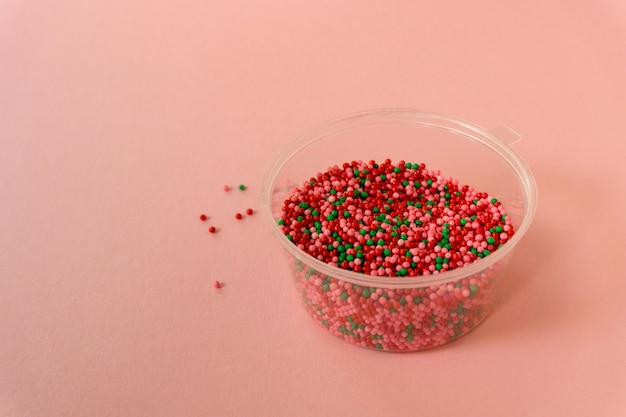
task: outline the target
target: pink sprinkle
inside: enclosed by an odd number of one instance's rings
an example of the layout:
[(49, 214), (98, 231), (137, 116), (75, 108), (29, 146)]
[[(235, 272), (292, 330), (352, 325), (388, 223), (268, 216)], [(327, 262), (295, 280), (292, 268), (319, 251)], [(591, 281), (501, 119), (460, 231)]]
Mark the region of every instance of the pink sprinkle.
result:
[(224, 185), (223, 190), (226, 192), (230, 191), (230, 187), (228, 185)]
[(213, 284), (213, 287), (217, 289), (221, 288), (222, 287), (222, 283), (220, 281), (216, 280), (215, 280)]

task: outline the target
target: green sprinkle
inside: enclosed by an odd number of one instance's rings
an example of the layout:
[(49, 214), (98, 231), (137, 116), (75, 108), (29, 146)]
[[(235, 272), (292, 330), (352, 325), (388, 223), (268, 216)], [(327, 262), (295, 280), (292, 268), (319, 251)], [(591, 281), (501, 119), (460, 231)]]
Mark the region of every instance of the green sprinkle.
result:
[(364, 298), (369, 298), (371, 293), (370, 289), (368, 288), (364, 288), (361, 294)]
[(482, 250), (484, 251), (482, 252), (484, 256), (488, 256), (490, 253), (491, 252), (487, 249), (484, 249), (486, 250)]
[(501, 233), (503, 230), (504, 229), (500, 226), (496, 226), (495, 229), (495, 230), (497, 233)]
[(494, 197), (491, 201), (492, 204), (494, 204), (499, 201), (495, 198)]
[(415, 163), (412, 164), (412, 169), (418, 170), (417, 169), (419, 168), (419, 164)]
[(319, 211), (315, 209), (311, 212), (311, 214), (312, 216), (317, 217), (319, 215)]
[(375, 348), (378, 349), (382, 349), (382, 344), (379, 343), (375, 345)]
[(426, 181), (428, 186), (432, 186), (433, 182), (432, 179), (429, 179)]
[(422, 303), (422, 298), (420, 297), (414, 297), (413, 299), (413, 303), (416, 305), (418, 305)]
[(287, 239), (291, 241), (293, 240), (293, 237), (292, 236), (288, 234), (287, 236), (286, 234)]
[(414, 223), (418, 226), (421, 226), (423, 224), (421, 220), (418, 219), (417, 221), (416, 219)]
[(460, 220), (460, 224), (461, 226), (465, 226), (467, 224), (468, 220), (464, 218)]
[(488, 237), (486, 240), (488, 244), (493, 244), (495, 243), (495, 239), (491, 237)]
[(328, 292), (330, 289), (330, 285), (328, 283), (324, 283), (326, 284), (323, 284), (322, 289), (323, 287), (323, 291)]
[(284, 225), (285, 223), (284, 218), (283, 220), (282, 218), (278, 220), (278, 225)]
[(374, 207), (373, 210), (376, 214), (377, 213), (381, 210), (377, 207)]
[(242, 184), (241, 184), (238, 186), (239, 190), (243, 190), (242, 191), (246, 189), (246, 186)]
[(305, 203), (306, 202), (301, 202), (299, 205), (299, 207), (305, 209), (309, 208), (309, 204)]
[(344, 291), (344, 293), (343, 291), (340, 297), (343, 301), (347, 300), (348, 296), (348, 293)]
[(335, 247), (331, 244), (330, 243), (327, 247), (327, 248), (328, 251), (332, 251), (334, 248)]
[(391, 251), (390, 249), (385, 249), (384, 248), (383, 253), (386, 256), (390, 256), (392, 252)]
[(408, 274), (408, 270), (405, 268), (401, 268), (398, 272), (398, 274), (402, 276), (406, 276)]
[(352, 261), (356, 258), (352, 255), (347, 255), (346, 258), (346, 260), (351, 261)]
[(375, 242), (371, 239), (368, 239), (366, 242), (366, 243), (368, 246), (372, 246), (374, 243)]
[(410, 342), (414, 340), (414, 335), (412, 334), (408, 334), (405, 339), (406, 341)]
[(349, 218), (351, 214), (349, 211), (345, 211), (343, 214), (343, 215), (345, 218)]
[(379, 239), (377, 242), (377, 245), (381, 246), (385, 244), (385, 241), (383, 239)]
[(393, 170), (394, 173), (398, 173), (401, 172), (401, 168), (399, 167), (395, 167)]

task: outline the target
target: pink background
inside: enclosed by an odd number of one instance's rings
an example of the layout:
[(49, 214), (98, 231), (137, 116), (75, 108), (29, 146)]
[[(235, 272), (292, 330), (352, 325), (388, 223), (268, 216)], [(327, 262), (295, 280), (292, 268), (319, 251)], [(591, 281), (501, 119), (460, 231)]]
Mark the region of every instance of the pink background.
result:
[[(626, 231), (626, 120), (626, 7), (624, 1), (380, 1), (35, 1), (3, 0), (0, 9), (0, 416), (534, 416), (626, 416), (626, 266), (623, 253)], [(277, 243), (260, 213), (237, 222), (232, 214), (248, 207), (259, 209), (260, 179), (275, 156), (293, 137), (312, 125), (339, 115), (378, 107), (411, 107), (449, 114), (489, 128), (507, 124), (524, 136), (515, 148), (533, 169), (540, 192), (536, 222), (518, 247), (509, 269), (512, 288), (494, 314), (471, 334), (444, 348), (400, 356), (356, 348), (319, 330), (299, 306)], [(247, 191), (222, 192), (223, 184), (248, 184)], [(211, 285), (216, 278), (226, 283), (218, 292)], [(213, 236), (206, 231), (210, 223), (221, 229)], [(211, 217), (205, 224), (197, 219), (202, 211)]]

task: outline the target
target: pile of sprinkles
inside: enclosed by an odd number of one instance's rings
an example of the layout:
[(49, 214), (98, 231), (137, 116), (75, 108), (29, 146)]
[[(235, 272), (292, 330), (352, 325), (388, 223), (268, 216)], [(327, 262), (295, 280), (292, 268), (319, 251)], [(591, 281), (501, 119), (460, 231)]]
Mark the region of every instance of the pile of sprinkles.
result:
[(440, 171), (427, 169), (425, 164), (400, 161), (396, 164), (388, 158), (380, 164), (373, 160), (348, 162), (319, 173), (293, 190), (284, 203), (278, 225), (283, 234), (302, 251), (332, 266), (378, 278), (369, 286), (352, 283), (329, 275), (294, 257), (292, 267), (296, 286), (304, 306), (310, 316), (332, 334), (358, 346), (386, 351), (411, 351), (427, 349), (447, 343), (467, 333), (485, 318), (494, 302), (502, 262), (489, 264), (479, 272), (440, 284), (399, 287), (384, 284), (385, 277), (417, 277), (437, 274), (463, 267), (496, 251), (514, 235), (514, 229), (503, 205), (495, 198), (468, 185), (461, 185), (457, 179), (442, 176)]
[(289, 240), (305, 252), (322, 261), (337, 267), (374, 276), (415, 276), (435, 274), (467, 265), (494, 252), (514, 235), (514, 230), (502, 204), (484, 192), (479, 192), (469, 185), (461, 185), (455, 178), (444, 178), (438, 170), (430, 170), (423, 164), (400, 161), (395, 165), (388, 159), (381, 163), (357, 161), (329, 168), (326, 172), (320, 173), (294, 190), (283, 206), (279, 227)]

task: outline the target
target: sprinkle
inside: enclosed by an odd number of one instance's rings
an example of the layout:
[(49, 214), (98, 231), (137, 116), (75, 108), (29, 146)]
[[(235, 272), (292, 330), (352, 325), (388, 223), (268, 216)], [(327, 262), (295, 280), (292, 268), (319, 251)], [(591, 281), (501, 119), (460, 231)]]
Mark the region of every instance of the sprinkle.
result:
[(224, 185), (223, 187), (223, 191), (227, 192), (230, 191), (230, 187), (228, 185)]
[(240, 191), (241, 190), (242, 191), (246, 189), (246, 186), (242, 184), (241, 183), (238, 187)]
[(254, 212), (252, 208), (248, 208), (246, 211), (246, 214), (249, 215), (253, 215)]
[(238, 211), (235, 215), (235, 218), (239, 220), (241, 220), (243, 217), (244, 216), (240, 213)]
[[(439, 274), (465, 266), (488, 256), (504, 245), (515, 233), (502, 202), (455, 179), (444, 177), (439, 171), (427, 169), (425, 165), (401, 161), (395, 165), (388, 159), (381, 163), (354, 161), (334, 166), (306, 181), (284, 201), (278, 227), (288, 240), (308, 254), (335, 267), (375, 277), (413, 277)], [(488, 264), (478, 273), (450, 282), (421, 287), (403, 288), (365, 287), (321, 273), (296, 258), (293, 268), (299, 293), (310, 316), (332, 334), (360, 346), (388, 351), (420, 350), (442, 345), (467, 333), (485, 318), (495, 297), (500, 263)]]
[(209, 232), (211, 233), (215, 233), (217, 229), (213, 226), (210, 226), (208, 229)]
[(213, 284), (213, 287), (217, 289), (221, 288), (222, 287), (222, 283), (220, 281), (216, 280), (215, 280)]
[(199, 218), (200, 218), (201, 221), (205, 221), (207, 220), (207, 216), (204, 214), (200, 214)]

